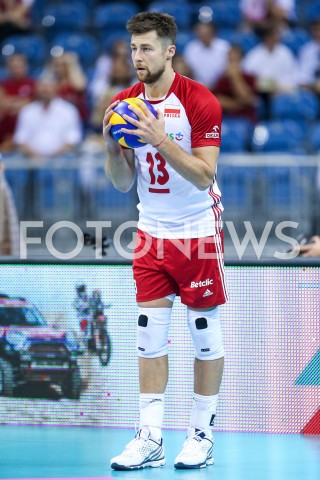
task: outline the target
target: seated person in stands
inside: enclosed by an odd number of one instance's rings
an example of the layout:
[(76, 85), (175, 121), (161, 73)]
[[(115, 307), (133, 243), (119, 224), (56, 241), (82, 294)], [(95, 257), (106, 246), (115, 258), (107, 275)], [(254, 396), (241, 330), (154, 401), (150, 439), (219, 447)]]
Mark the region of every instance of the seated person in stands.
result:
[(257, 122), (256, 103), (257, 105), (256, 86), (256, 77), (242, 71), (241, 62), (243, 54), (241, 47), (234, 45), (230, 49), (228, 55), (228, 63), (225, 71), (218, 81), (213, 92), (221, 103), (225, 117), (230, 118), (241, 118), (246, 119), (253, 123)]
[(303, 87), (311, 90), (320, 95), (320, 18), (316, 18), (311, 24), (310, 27), (312, 39), (301, 47), (299, 51), (299, 84)]
[(8, 75), (0, 84), (0, 95), (1, 99), (0, 104), (0, 150), (3, 152), (10, 152), (13, 148), (13, 136), (15, 129), (17, 116), (22, 107), (31, 102), (35, 96), (35, 80), (28, 75), (28, 65), (26, 57), (20, 54), (14, 54), (9, 57), (6, 64)]
[(53, 58), (44, 73), (46, 75), (51, 74), (55, 77), (57, 84), (57, 94), (62, 98), (74, 104), (78, 110), (84, 124), (87, 122), (89, 115), (86, 93), (87, 80), (76, 54), (72, 52), (66, 52), (59, 56)]
[(257, 90), (261, 99), (265, 104), (265, 117), (270, 118), (270, 102), (271, 96), (277, 93), (294, 91), (298, 85), (298, 63), (290, 49), (285, 45), (281, 43), (279, 29), (274, 26), (268, 26), (261, 34), (261, 42), (246, 54), (243, 61), (243, 71), (257, 77)]
[(26, 33), (30, 30), (31, 26), (30, 11), (33, 4), (35, 0), (0, 0), (0, 43), (8, 36), (17, 34)]
[(251, 30), (258, 34), (270, 24), (278, 26), (281, 30), (285, 30), (295, 19), (295, 0), (240, 0), (240, 7), (243, 18), (245, 22), (243, 27)]
[(74, 151), (80, 143), (82, 139), (82, 128), (79, 114), (75, 106), (68, 102), (57, 96), (57, 83), (53, 77), (43, 77), (37, 84), (37, 100), (22, 108), (19, 114), (14, 139), (15, 144), (20, 151), (27, 156), (34, 159), (43, 159), (63, 154)]
[(216, 27), (212, 22), (206, 23), (198, 22), (195, 26), (195, 30), (196, 38), (187, 43), (183, 53), (184, 59), (188, 66), (192, 69), (195, 80), (203, 84), (209, 88), (213, 87), (226, 68), (228, 51), (230, 46), (229, 42), (223, 39), (218, 37)]

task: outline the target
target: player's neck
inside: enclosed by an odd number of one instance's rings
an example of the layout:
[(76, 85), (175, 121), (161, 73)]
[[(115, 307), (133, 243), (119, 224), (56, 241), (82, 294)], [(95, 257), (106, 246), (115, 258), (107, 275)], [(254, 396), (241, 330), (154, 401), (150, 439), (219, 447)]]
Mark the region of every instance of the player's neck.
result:
[(174, 80), (175, 76), (175, 72), (171, 69), (164, 72), (160, 79), (156, 82), (152, 84), (145, 84), (145, 92), (149, 100), (157, 100), (161, 99), (166, 96)]

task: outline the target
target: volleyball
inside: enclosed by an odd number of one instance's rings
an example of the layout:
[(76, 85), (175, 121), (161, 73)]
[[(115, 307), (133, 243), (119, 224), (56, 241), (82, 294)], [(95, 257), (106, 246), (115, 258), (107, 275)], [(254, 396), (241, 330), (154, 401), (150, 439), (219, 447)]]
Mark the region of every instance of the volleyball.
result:
[(142, 101), (148, 108), (152, 112), (155, 117), (157, 117), (156, 111), (152, 105), (147, 101), (143, 99), (139, 98), (128, 98), (123, 100), (113, 109), (113, 113), (110, 119), (110, 122), (112, 125), (110, 129), (110, 133), (114, 140), (124, 147), (131, 148), (137, 148), (142, 147), (147, 144), (136, 135), (132, 134), (128, 134), (121, 132), (121, 128), (129, 129), (135, 131), (137, 127), (126, 121), (123, 117), (124, 113), (125, 114), (134, 119), (139, 121), (139, 119), (133, 111), (129, 109), (129, 105), (133, 105), (142, 111), (141, 107), (139, 105), (138, 101)]

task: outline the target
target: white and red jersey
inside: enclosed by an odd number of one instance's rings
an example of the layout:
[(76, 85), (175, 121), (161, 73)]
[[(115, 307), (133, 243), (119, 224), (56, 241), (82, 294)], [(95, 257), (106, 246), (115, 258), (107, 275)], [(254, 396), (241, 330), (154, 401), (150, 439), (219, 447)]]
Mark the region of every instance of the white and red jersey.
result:
[[(221, 230), (221, 222), (220, 217), (223, 210), (220, 191), (214, 177), (211, 185), (207, 190), (201, 191), (174, 170), (157, 149), (148, 144), (135, 150), (138, 192), (140, 203), (138, 204), (139, 216), (138, 228), (156, 238), (196, 238), (213, 235)], [(182, 149), (191, 154), (193, 148), (208, 146), (220, 146), (220, 139), (222, 110), (220, 104), (213, 94), (204, 86), (188, 78), (176, 73), (173, 83), (165, 98), (155, 101), (150, 100), (146, 97), (144, 84), (140, 82), (119, 93), (113, 100), (138, 97), (148, 100), (156, 109), (160, 109), (164, 116), (166, 133), (168, 137), (179, 145)]]

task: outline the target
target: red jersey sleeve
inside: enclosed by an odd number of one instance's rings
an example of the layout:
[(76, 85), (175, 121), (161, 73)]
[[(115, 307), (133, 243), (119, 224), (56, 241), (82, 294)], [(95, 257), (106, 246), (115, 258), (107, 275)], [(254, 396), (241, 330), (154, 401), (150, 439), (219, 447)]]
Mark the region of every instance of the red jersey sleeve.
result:
[(222, 108), (218, 100), (210, 91), (203, 87), (203, 90), (199, 89), (196, 95), (193, 97), (189, 120), (191, 125), (191, 147), (193, 148), (207, 146), (215, 146), (220, 147), (221, 141)]

